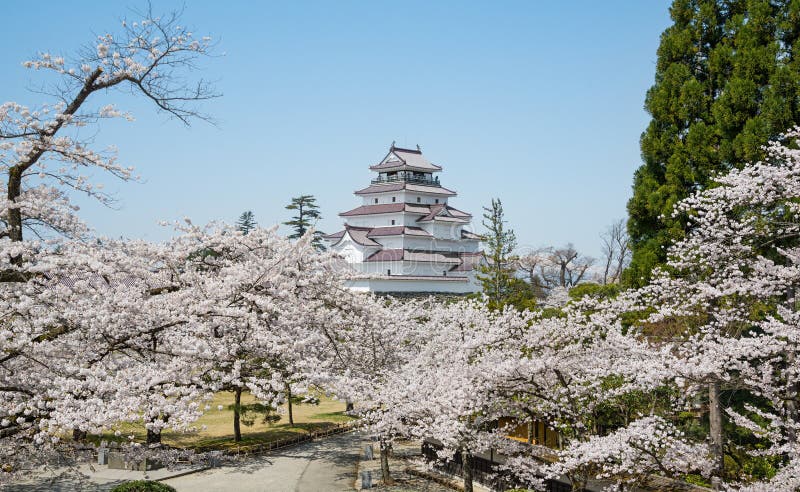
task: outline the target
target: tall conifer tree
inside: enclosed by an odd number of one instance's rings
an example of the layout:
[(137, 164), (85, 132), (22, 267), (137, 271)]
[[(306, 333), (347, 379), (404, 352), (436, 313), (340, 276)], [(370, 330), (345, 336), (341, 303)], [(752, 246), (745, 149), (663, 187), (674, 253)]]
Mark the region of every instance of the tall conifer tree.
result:
[[(322, 218), (319, 207), (316, 203), (316, 198), (312, 195), (300, 195), (302, 196), (292, 198), (291, 203), (285, 207), (288, 210), (296, 211), (296, 215), (293, 216), (291, 220), (282, 223), (291, 227), (294, 232), (287, 237), (294, 239), (302, 237), (316, 222)], [(319, 249), (324, 249), (322, 242), (322, 231), (315, 231), (312, 243)]]
[(502, 205), (500, 199), (492, 199), (490, 207), (483, 207), (484, 213), (483, 225), (487, 230), (483, 237), (487, 263), (480, 266), (478, 278), (482, 285), (483, 292), (487, 297), (491, 306), (498, 307), (502, 305), (511, 292), (515, 271), (510, 258), (512, 253), (516, 246), (516, 237), (513, 230), (506, 228), (506, 222)]
[(800, 91), (800, 2), (759, 0), (675, 0), (670, 10), (673, 23), (661, 36), (654, 84), (647, 93), (645, 107), (653, 118), (640, 140), (644, 164), (636, 171), (632, 197), (628, 204), (629, 218), (628, 228), (632, 240), (633, 260), (625, 278), (628, 284), (638, 285), (648, 277), (653, 267), (664, 262), (667, 244), (684, 236), (685, 223), (671, 216), (673, 205), (696, 190), (706, 187), (715, 175), (763, 157), (763, 145), (800, 121), (798, 98)]

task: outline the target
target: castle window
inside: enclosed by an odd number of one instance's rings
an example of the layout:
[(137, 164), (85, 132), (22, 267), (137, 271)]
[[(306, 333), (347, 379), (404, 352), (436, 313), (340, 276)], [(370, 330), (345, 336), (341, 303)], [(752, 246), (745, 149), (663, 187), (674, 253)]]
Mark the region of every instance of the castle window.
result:
[(391, 270), (389, 269), (387, 269), (387, 275), (391, 275)]
[(379, 203), (378, 202), (378, 198), (375, 198), (374, 201), (375, 204)]
[(417, 203), (420, 203), (421, 201), (421, 197), (417, 197), (416, 199)]
[(393, 196), (392, 198), (392, 202), (396, 202), (396, 197)]
[(391, 220), (391, 225), (395, 225), (395, 220), (393, 220), (395, 219)]
[(439, 203), (439, 199), (435, 199), (435, 203), (438, 204)]

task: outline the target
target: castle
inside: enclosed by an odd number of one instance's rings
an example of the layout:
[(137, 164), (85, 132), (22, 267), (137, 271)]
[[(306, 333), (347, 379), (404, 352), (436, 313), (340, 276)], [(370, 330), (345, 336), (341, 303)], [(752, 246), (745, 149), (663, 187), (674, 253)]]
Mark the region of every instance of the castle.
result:
[(398, 148), (393, 143), (387, 155), (377, 164), (369, 168), (378, 174), (368, 187), (354, 192), (363, 202), (357, 208), (338, 214), (345, 219), (344, 230), (325, 236), (329, 249), (343, 256), (358, 273), (349, 285), (354, 290), (389, 293), (437, 293), (462, 294), (480, 291), (476, 278), (476, 269), (484, 259), (480, 246), (480, 236), (470, 231), (471, 215), (449, 205), (448, 200), (458, 194), (441, 185), (437, 175), (443, 168), (428, 161), (419, 149)]

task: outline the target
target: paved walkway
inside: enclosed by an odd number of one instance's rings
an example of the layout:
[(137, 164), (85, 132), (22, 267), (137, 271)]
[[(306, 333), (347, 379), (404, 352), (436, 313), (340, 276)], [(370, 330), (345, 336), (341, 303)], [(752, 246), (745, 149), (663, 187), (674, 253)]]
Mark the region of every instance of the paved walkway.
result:
[(247, 460), (247, 462), (196, 473), (162, 481), (182, 492), (225, 492), (229, 491), (246, 492), (333, 492), (354, 490), (355, 473), (362, 436), (352, 432), (322, 440), (308, 443)]
[(109, 469), (105, 466), (83, 465), (75, 469), (55, 469), (38, 473), (29, 479), (2, 487), (2, 492), (105, 492), (123, 482), (142, 479), (159, 480), (174, 487), (179, 491), (200, 492), (326, 492), (353, 491), (356, 477), (356, 469), (362, 436), (352, 432), (272, 452), (267, 455), (248, 458), (217, 468), (197, 472), (171, 479), (166, 478), (188, 470), (171, 470), (163, 469), (145, 472)]

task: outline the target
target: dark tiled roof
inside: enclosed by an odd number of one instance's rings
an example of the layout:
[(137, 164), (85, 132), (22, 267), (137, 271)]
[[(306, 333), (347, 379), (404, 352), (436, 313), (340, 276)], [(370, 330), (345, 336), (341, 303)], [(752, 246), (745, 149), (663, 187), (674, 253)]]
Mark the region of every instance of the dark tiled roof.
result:
[(384, 249), (373, 254), (364, 261), (368, 262), (391, 261), (399, 261), (403, 260), (407, 261), (428, 262), (448, 264), (460, 264), (462, 260), (455, 254), (447, 252), (431, 252), (396, 249)]
[(472, 271), (476, 269), (480, 264), (484, 257), (483, 252), (468, 253), (464, 252), (459, 255), (461, 260), (460, 264), (452, 268), (451, 271), (456, 271), (461, 272)]
[(373, 229), (366, 227), (358, 227), (345, 225), (345, 230), (332, 234), (324, 236), (324, 238), (332, 241), (337, 240), (334, 244), (338, 244), (346, 233), (352, 238), (354, 242), (363, 246), (380, 247), (382, 246), (380, 244), (368, 238), (369, 233)]
[(444, 196), (455, 196), (458, 194), (451, 190), (441, 187), (434, 186), (418, 185), (412, 183), (398, 182), (397, 183), (379, 184), (374, 184), (366, 188), (353, 192), (357, 195), (366, 195), (374, 193), (389, 192), (405, 190), (409, 191), (439, 195)]
[(375, 253), (366, 259), (365, 262), (392, 261), (399, 261), (403, 259), (403, 254), (404, 250), (400, 249), (385, 249)]
[(394, 280), (417, 280), (434, 281), (457, 282), (465, 282), (469, 280), (467, 276), (439, 276), (407, 275), (390, 275), (386, 276), (381, 276), (378, 278), (384, 279), (388, 278)]
[(402, 203), (393, 203), (389, 204), (362, 205), (361, 206), (346, 212), (340, 213), (339, 216), (352, 216), (400, 212), (404, 210), (406, 204)]
[(406, 235), (425, 236), (431, 236), (431, 234), (427, 231), (421, 228), (415, 227), (406, 227), (404, 232)]
[[(442, 168), (428, 161), (422, 154), (421, 150), (406, 149), (392, 146), (389, 152), (379, 164), (370, 167), (371, 170), (379, 171), (391, 169), (407, 167), (417, 169), (433, 172), (440, 171)], [(386, 161), (392, 155), (396, 156), (396, 160)]]
[(377, 214), (403, 212), (415, 213), (428, 216), (435, 211), (438, 212), (446, 207), (447, 214), (460, 219), (469, 219), (471, 215), (444, 204), (429, 204), (407, 203), (399, 203), (377, 204), (363, 205), (356, 208), (339, 214), (341, 216), (353, 216)]
[(349, 236), (358, 244), (365, 246), (381, 247), (380, 243), (378, 243), (367, 237), (371, 229), (365, 228), (358, 228), (346, 226), (346, 230)]
[(339, 239), (343, 237), (345, 233), (345, 230), (344, 230), (331, 234), (323, 235), (323, 238), (328, 240)]
[[(367, 231), (366, 237), (368, 238), (386, 236), (403, 235), (420, 236), (431, 237), (430, 233), (419, 227), (395, 226), (368, 228), (351, 226), (346, 226), (346, 230), (362, 230)], [(345, 235), (345, 230), (343, 230), (332, 234), (324, 235), (323, 238), (331, 241), (340, 239)]]
[(377, 227), (370, 230), (368, 237), (400, 235), (404, 233), (405, 227), (403, 226), (392, 226), (388, 227)]
[(418, 220), (418, 222), (425, 222), (435, 220), (455, 222), (464, 222), (469, 220), (470, 215), (461, 211), (444, 204), (436, 204), (432, 205), (428, 205), (430, 212)]
[(461, 232), (461, 237), (464, 239), (481, 239), (481, 236), (477, 234), (462, 229)]

